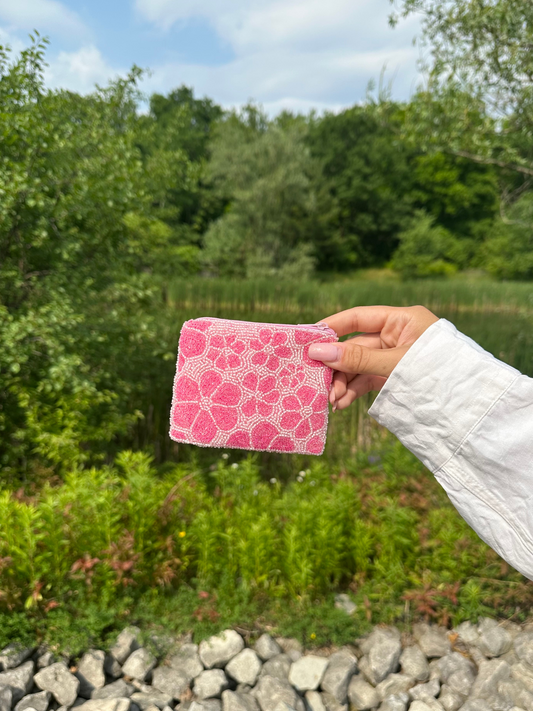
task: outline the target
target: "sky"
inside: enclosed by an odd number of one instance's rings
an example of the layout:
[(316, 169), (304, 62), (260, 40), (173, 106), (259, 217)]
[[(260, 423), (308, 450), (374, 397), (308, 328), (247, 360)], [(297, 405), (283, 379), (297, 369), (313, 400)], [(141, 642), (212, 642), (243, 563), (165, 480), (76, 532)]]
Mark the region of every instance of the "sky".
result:
[(310, 109), (336, 111), (364, 100), (369, 80), (378, 82), (383, 68), (386, 83), (391, 82), (395, 99), (406, 99), (413, 93), (418, 80), (417, 65), (420, 49), (412, 44), (419, 31), (418, 19), (410, 17), (393, 30), (387, 24), (392, 5), (386, 0), (0, 0), (0, 44), (9, 44), (15, 53), (29, 44), (28, 34), (35, 29), (50, 39), (46, 82), (50, 88), (65, 88), (84, 93), (118, 75), (123, 75), (135, 64), (149, 71), (142, 84), (143, 91), (165, 93), (182, 84), (193, 86), (196, 96), (208, 96), (225, 107), (237, 107), (251, 100), (261, 103), (271, 116), (284, 109), (308, 113)]

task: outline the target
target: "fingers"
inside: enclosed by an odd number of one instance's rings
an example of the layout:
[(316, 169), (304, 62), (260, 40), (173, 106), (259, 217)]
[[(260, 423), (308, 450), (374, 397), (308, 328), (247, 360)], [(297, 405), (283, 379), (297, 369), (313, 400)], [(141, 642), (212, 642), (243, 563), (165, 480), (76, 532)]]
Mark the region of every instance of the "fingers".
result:
[(357, 307), (340, 312), (321, 320), (322, 323), (326, 323), (331, 328), (340, 336), (356, 332), (364, 332), (371, 333), (380, 332), (383, 328), (388, 318), (392, 315), (398, 315), (398, 312), (403, 311), (402, 307), (378, 306), (370, 306), (366, 307)]
[(397, 348), (387, 349), (376, 349), (357, 344), (357, 338), (341, 343), (319, 343), (311, 344), (308, 351), (308, 355), (311, 359), (321, 361), (333, 369), (344, 373), (376, 375), (387, 378), (409, 348), (408, 345)]
[(347, 383), (347, 387), (345, 392), (334, 404), (334, 409), (342, 410), (350, 406), (355, 400), (372, 391), (380, 391), (386, 381), (386, 378), (372, 375), (356, 375), (352, 380)]

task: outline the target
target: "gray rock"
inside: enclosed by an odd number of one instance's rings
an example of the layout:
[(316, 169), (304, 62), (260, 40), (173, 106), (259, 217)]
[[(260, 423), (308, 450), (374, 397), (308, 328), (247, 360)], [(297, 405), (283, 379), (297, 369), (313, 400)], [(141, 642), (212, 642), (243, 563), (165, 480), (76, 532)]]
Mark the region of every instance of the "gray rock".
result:
[(441, 687), (441, 692), (439, 697), (439, 701), (443, 707), (445, 711), (458, 711), (461, 707), (465, 701), (464, 697), (450, 689), (446, 684)]
[(502, 681), (498, 686), (498, 693), (507, 701), (519, 707), (523, 707), (525, 709), (533, 709), (533, 695), (521, 682), (514, 680)]
[(125, 628), (119, 635), (115, 644), (111, 649), (110, 653), (116, 660), (119, 664), (123, 665), (127, 658), (136, 650), (140, 647), (138, 640), (140, 633), (139, 628), (132, 626)]
[(240, 694), (229, 690), (222, 691), (222, 711), (259, 711), (259, 706), (255, 698), (249, 694)]
[(223, 670), (219, 669), (210, 669), (202, 672), (195, 680), (193, 690), (194, 695), (200, 700), (221, 696), (222, 691), (228, 687), (228, 680)]
[(519, 659), (533, 667), (533, 632), (525, 632), (527, 633), (522, 633), (516, 636), (513, 643), (514, 649)]
[(275, 711), (276, 706), (281, 702), (293, 707), (297, 711), (306, 711), (302, 700), (297, 694), (293, 687), (287, 682), (268, 675), (260, 677), (256, 686), (251, 692), (258, 702), (260, 707), (261, 711)]
[(78, 665), (78, 668), (75, 674), (80, 681), (79, 696), (90, 699), (93, 691), (100, 689), (105, 685), (105, 675), (104, 670), (105, 652), (98, 650), (91, 650), (83, 656)]
[(364, 662), (360, 661), (360, 667), (365, 673), (373, 684), (377, 684), (384, 680), (388, 675), (397, 671), (399, 667), (399, 661), (401, 650), (400, 634), (396, 628), (375, 628), (368, 638), (362, 641), (360, 646), (366, 657), (368, 663), (365, 671)]
[(41, 655), (38, 656), (37, 661), (37, 668), (40, 669), (49, 666), (57, 661), (55, 656), (52, 652), (48, 651), (44, 651)]
[(190, 682), (199, 675), (204, 669), (198, 653), (198, 645), (190, 643), (182, 645), (178, 651), (170, 658), (169, 662), (170, 666), (184, 673), (189, 679)]
[(476, 672), (476, 667), (470, 660), (464, 657), (459, 652), (453, 652), (436, 661), (431, 663), (431, 666), (435, 668), (438, 673), (438, 677), (442, 683), (446, 683), (451, 675), (459, 671), (463, 671), (474, 676)]
[(434, 699), (426, 699), (425, 701), (417, 700), (413, 701), (409, 707), (410, 711), (442, 711), (442, 707), (438, 701)]
[(0, 673), (0, 689), (7, 687), (11, 688), (12, 698), (12, 703), (15, 704), (25, 695), (31, 691), (32, 685), (34, 666), (33, 661), (27, 661), (15, 669)]
[(260, 676), (271, 676), (280, 680), (284, 681), (288, 680), (288, 677), (292, 661), (289, 656), (283, 653), (272, 658), (264, 664), (260, 673)]
[(428, 658), (436, 658), (441, 657), (451, 652), (451, 646), (447, 629), (440, 627), (429, 625), (425, 623), (418, 623), (413, 626), (413, 633), (421, 649)]
[(353, 676), (349, 684), (348, 691), (348, 698), (355, 711), (369, 711), (378, 707), (380, 703), (380, 699), (378, 693), (375, 688), (359, 676)]
[(211, 637), (207, 640), (202, 641), (199, 646), (199, 653), (200, 659), (206, 669), (211, 669), (215, 667), (223, 667), (244, 648), (244, 640), (235, 630), (227, 629), (219, 635)]
[(256, 652), (250, 648), (245, 648), (234, 657), (230, 661), (226, 666), (225, 671), (229, 676), (239, 683), (252, 686), (255, 684), (262, 667), (262, 664)]
[(254, 646), (254, 649), (262, 661), (267, 661), (277, 655), (282, 653), (282, 649), (278, 644), (269, 634), (265, 633), (259, 637)]
[(110, 678), (116, 679), (122, 676), (122, 667), (114, 657), (110, 654), (106, 654), (104, 662), (104, 671)]
[(343, 610), (347, 614), (351, 616), (357, 609), (356, 605), (350, 597), (349, 595), (343, 593), (335, 595), (335, 608)]
[(151, 706), (155, 706), (159, 709), (163, 709), (165, 705), (170, 705), (174, 702), (170, 695), (159, 692), (153, 688), (150, 692), (136, 692), (132, 694), (130, 698), (132, 702), (138, 706), (142, 711), (146, 711)]
[(377, 685), (376, 690), (381, 701), (390, 696), (401, 693), (405, 693), (415, 685), (415, 680), (411, 677), (401, 674), (390, 674), (389, 676)]
[(159, 691), (169, 696), (174, 699), (179, 700), (184, 693), (189, 687), (191, 679), (183, 671), (170, 667), (162, 666), (154, 669), (152, 676), (152, 686)]
[(92, 699), (77, 707), (82, 711), (129, 711), (131, 705), (129, 699)]
[(434, 679), (429, 682), (412, 687), (409, 691), (409, 695), (412, 700), (417, 700), (415, 699), (424, 700), (427, 698), (436, 698), (440, 691), (441, 686), (438, 679)]
[(348, 711), (348, 704), (342, 704), (335, 699), (332, 695), (327, 692), (322, 692), (321, 697), (322, 701), (326, 708), (326, 711)]
[(76, 707), (83, 711), (129, 711), (131, 705), (129, 698), (111, 698), (113, 699), (97, 700), (90, 700)]
[(321, 682), (328, 665), (328, 658), (311, 655), (307, 655), (292, 664), (289, 673), (289, 682), (300, 692), (317, 689)]
[(414, 678), (416, 681), (423, 682), (428, 681), (430, 673), (428, 661), (426, 656), (418, 645), (413, 645), (404, 649), (399, 660), (401, 669), (403, 673)]
[(206, 699), (202, 701), (194, 701), (191, 703), (185, 702), (185, 705), (181, 704), (177, 707), (178, 711), (182, 711), (181, 710), (183, 706), (184, 711), (222, 711), (222, 707), (220, 699)]
[(60, 705), (72, 706), (77, 698), (80, 681), (71, 673), (63, 662), (57, 662), (41, 670), (34, 676), (33, 680), (38, 687), (42, 690), (51, 692)]
[(392, 695), (386, 698), (379, 707), (379, 711), (406, 711), (410, 700), (408, 694), (404, 693), (400, 693), (402, 694)]
[(11, 711), (12, 704), (13, 700), (13, 696), (12, 691), (10, 687), (0, 687), (0, 711)]
[(453, 630), (465, 644), (470, 645), (475, 645), (479, 638), (479, 634), (476, 626), (469, 621), (465, 621)]
[(295, 649), (292, 649), (287, 652), (287, 656), (290, 658), (291, 662), (295, 662), (299, 660), (303, 655), (302, 652), (299, 651)]
[(304, 698), (306, 703), (307, 711), (327, 711), (321, 696), (317, 691), (307, 691)]
[(478, 625), (479, 638), (477, 645), (481, 652), (487, 657), (491, 658), (500, 656), (510, 650), (512, 643), (512, 638), (508, 631), (501, 626), (494, 620), (487, 618), (483, 618)]
[(357, 661), (354, 655), (346, 650), (342, 650), (333, 654), (329, 658), (329, 663), (321, 683), (321, 689), (333, 696), (339, 703), (346, 703), (347, 699), (348, 687), (350, 680), (357, 670)]
[(464, 697), (466, 697), (471, 693), (475, 678), (474, 674), (470, 669), (466, 668), (459, 669), (448, 676), (447, 681), (448, 688)]
[(135, 691), (135, 687), (121, 679), (120, 679), (92, 692), (91, 699), (124, 698), (130, 697)]
[(491, 707), (487, 701), (482, 699), (473, 698), (475, 699), (468, 699), (461, 708), (461, 711), (493, 711)]
[(531, 692), (533, 692), (533, 669), (523, 662), (521, 662), (511, 667), (511, 677), (519, 681)]
[(140, 648), (132, 652), (123, 665), (122, 672), (123, 670), (124, 675), (143, 682), (154, 668), (157, 660), (151, 652), (145, 648)]
[(6, 646), (0, 653), (0, 668), (6, 671), (17, 667), (29, 657), (32, 653), (34, 648), (29, 647), (25, 647), (18, 643), (14, 642)]
[(510, 675), (511, 667), (505, 662), (498, 659), (491, 659), (493, 660), (483, 661), (479, 667), (478, 671), (478, 675), (473, 684), (470, 694), (473, 698), (482, 698), (487, 699), (496, 694), (499, 683), (508, 679)]
[(15, 707), (15, 711), (25, 711), (28, 709), (32, 708), (36, 711), (47, 711), (51, 697), (51, 693), (47, 691), (43, 691), (37, 693), (26, 695), (19, 701)]

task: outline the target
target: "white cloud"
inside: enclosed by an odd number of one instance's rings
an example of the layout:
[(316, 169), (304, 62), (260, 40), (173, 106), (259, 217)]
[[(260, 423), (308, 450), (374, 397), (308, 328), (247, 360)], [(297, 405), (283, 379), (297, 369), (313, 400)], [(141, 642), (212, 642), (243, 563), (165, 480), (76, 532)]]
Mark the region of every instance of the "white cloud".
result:
[(70, 38), (87, 36), (87, 29), (78, 15), (56, 0), (0, 0), (0, 21), (10, 32), (17, 31), (30, 31), (37, 29), (44, 34), (51, 33)]
[(368, 80), (378, 79), (383, 66), (387, 66), (387, 78), (393, 78), (393, 94), (405, 98), (411, 93), (417, 73), (416, 64), (418, 50), (412, 46), (411, 41), (418, 28), (418, 20), (410, 20), (394, 31), (388, 27), (389, 0), (251, 0), (134, 0), (138, 15), (164, 32), (175, 24), (185, 26), (188, 20), (201, 19), (214, 29), (221, 41), (232, 49), (234, 58), (220, 67), (175, 64), (153, 67), (153, 76), (145, 86), (162, 91), (183, 82), (193, 85), (198, 93), (208, 94), (225, 105), (234, 105), (253, 98), (263, 103), (270, 113), (281, 107), (302, 110), (311, 106), (332, 108), (353, 103), (363, 99)]
[(99, 50), (93, 45), (83, 46), (79, 51), (69, 52), (62, 51), (56, 58), (51, 59), (45, 73), (46, 84), (51, 88), (64, 88), (84, 94), (93, 90), (96, 83), (103, 85), (107, 84), (109, 80), (118, 74), (123, 75), (127, 72), (114, 69), (107, 63)]

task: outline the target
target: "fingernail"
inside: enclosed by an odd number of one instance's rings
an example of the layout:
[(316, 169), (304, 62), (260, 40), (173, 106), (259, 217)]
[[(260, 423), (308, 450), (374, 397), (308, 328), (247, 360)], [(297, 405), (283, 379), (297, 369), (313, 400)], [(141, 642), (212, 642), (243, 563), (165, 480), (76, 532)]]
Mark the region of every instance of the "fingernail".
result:
[(333, 404), (332, 408), (332, 412), (336, 412), (337, 408), (337, 402), (336, 400)]
[(326, 343), (311, 344), (308, 351), (308, 355), (310, 359), (328, 362), (335, 362), (340, 359), (341, 353), (336, 344)]

